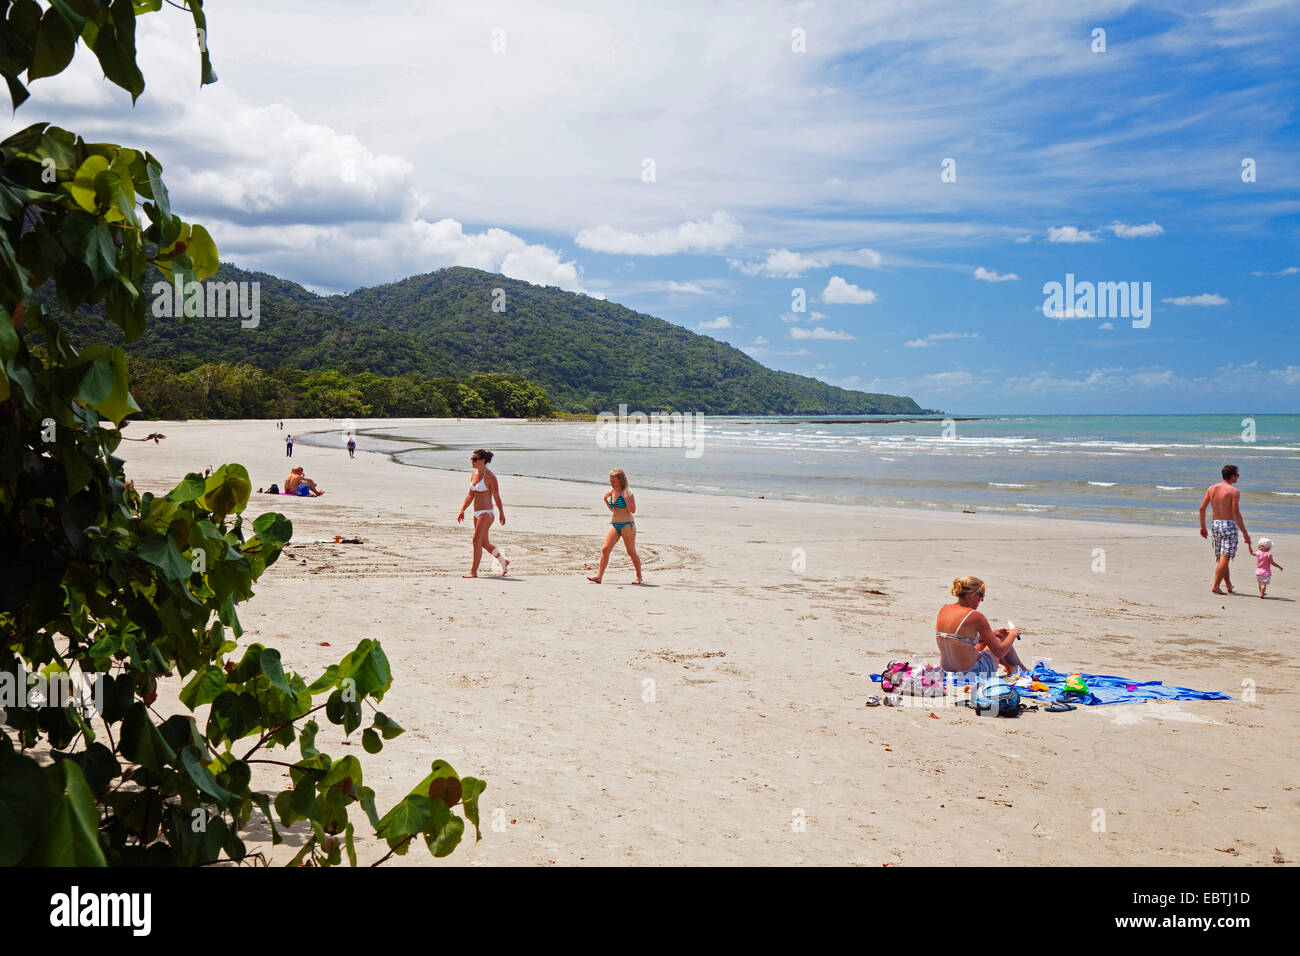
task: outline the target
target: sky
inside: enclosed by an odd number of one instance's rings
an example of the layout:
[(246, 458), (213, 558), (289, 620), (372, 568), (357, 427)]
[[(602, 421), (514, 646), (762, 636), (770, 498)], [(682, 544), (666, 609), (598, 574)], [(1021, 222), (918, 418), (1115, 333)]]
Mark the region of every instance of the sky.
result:
[[(62, 76), (38, 80), (3, 134), (46, 120), (93, 139), (149, 149), (163, 163), (174, 210), (212, 232), (224, 261), (289, 278), (319, 292), (343, 292), (459, 264), (608, 299), (734, 345), (764, 364), (848, 388), (904, 394), (946, 413), (1300, 413), (1300, 5), (1290, 0), (1148, 3), (1072, 0), (805, 2), (389, 2), (209, 0), (207, 41), (219, 83), (199, 89), (197, 48), (188, 15), (170, 6), (141, 18), (136, 42), (147, 88), (135, 107), (83, 50)], [(1094, 303), (1051, 298), (1051, 285), (1125, 284), (1127, 310), (1113, 286)]]

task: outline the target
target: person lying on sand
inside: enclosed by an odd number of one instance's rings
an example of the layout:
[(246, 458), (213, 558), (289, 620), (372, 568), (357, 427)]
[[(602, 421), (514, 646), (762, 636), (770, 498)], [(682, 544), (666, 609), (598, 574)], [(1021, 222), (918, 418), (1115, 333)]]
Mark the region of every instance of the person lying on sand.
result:
[(324, 493), (313, 480), (306, 477), (302, 465), (292, 469), (284, 484), (284, 490), (286, 494), (301, 495), (305, 494), (299, 489), (305, 487), (311, 496), (320, 496)]
[(992, 629), (987, 619), (977, 608), (985, 598), (986, 586), (982, 580), (972, 577), (954, 578), (951, 590), (957, 601), (941, 608), (936, 621), (936, 640), (940, 653), (940, 667), (946, 672), (967, 672), (993, 677), (999, 662), (1010, 677), (1025, 668), (1014, 646), (1021, 630), (1017, 628)]
[(600, 585), (614, 545), (621, 539), (636, 571), (635, 585), (643, 583), (640, 559), (635, 547), (636, 527), (633, 517), (636, 510), (635, 496), (629, 490), (627, 477), (623, 470), (615, 468), (609, 474), (611, 490), (604, 495), (603, 501), (611, 513), (610, 529), (606, 532), (596, 576), (588, 576), (589, 581)]

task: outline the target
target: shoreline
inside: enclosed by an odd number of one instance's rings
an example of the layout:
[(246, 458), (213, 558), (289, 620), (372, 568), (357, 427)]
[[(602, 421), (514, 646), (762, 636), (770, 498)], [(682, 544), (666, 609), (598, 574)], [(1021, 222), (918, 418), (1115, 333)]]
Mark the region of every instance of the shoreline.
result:
[[(968, 509), (955, 502), (882, 503), (870, 500), (852, 500), (836, 496), (808, 497), (781, 491), (758, 494), (749, 489), (671, 488), (639, 481), (637, 487), (661, 493), (678, 493), (725, 499), (738, 498), (853, 508), (884, 509), (895, 512), (1008, 518), (1051, 519), (1089, 524), (1133, 525), (1142, 527), (1189, 531), (1194, 536), (1200, 536), (1196, 504), (1189, 504), (1185, 523), (1166, 518), (1150, 517), (1151, 508), (1135, 506), (1130, 514), (1092, 516), (1075, 511), (1060, 513), (1059, 508), (1073, 509), (1070, 505), (1024, 504), (1014, 511), (1004, 506), (974, 506)], [(377, 435), (380, 440), (417, 446), (399, 450), (363, 450), (369, 454), (381, 455), (401, 466), (448, 474), (458, 474), (462, 469), (404, 461), (400, 456), (421, 446), (434, 450), (444, 447), (423, 439), (407, 436)], [(412, 419), (408, 420), (386, 420), (385, 424), (369, 425), (355, 429), (358, 437), (376, 430), (403, 426), (399, 422), (425, 427), (438, 424), (465, 425), (465, 419)], [(597, 479), (530, 474), (501, 471), (503, 477), (602, 487), (603, 483)], [(342, 427), (328, 427), (301, 433), (305, 437), (338, 434)], [(486, 423), (515, 425), (542, 424), (530, 420), (484, 419)], [(327, 449), (333, 445), (325, 441), (303, 441), (306, 446)], [(998, 483), (984, 482), (989, 487), (1000, 487)]]

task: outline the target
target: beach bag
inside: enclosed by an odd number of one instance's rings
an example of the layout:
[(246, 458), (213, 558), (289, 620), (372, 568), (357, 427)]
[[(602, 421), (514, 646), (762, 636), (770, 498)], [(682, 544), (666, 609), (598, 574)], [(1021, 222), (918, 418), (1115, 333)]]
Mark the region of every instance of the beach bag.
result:
[(911, 664), (905, 661), (890, 661), (880, 674), (880, 683), (883, 690), (888, 693), (897, 692), (903, 682), (911, 672)]
[(299, 486), (296, 492), (296, 496), (307, 497), (311, 496), (311, 488), (304, 484)]
[(1020, 697), (1015, 687), (999, 676), (981, 682), (973, 692), (971, 706), (979, 716), (994, 716), (1011, 717), (1018, 716), (1020, 712)]
[(897, 691), (904, 695), (923, 697), (937, 697), (944, 696), (946, 692), (944, 673), (940, 667), (934, 666), (927, 666), (918, 671), (914, 670), (903, 678)]
[(267, 492), (269, 494), (281, 494), (277, 483), (273, 483), (268, 487)]

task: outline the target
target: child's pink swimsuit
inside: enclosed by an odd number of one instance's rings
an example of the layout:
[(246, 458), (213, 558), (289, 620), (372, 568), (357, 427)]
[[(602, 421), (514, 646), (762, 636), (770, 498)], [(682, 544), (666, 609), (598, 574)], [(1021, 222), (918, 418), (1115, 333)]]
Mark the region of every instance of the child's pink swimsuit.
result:
[(1259, 579), (1264, 582), (1268, 582), (1271, 578), (1271, 569), (1273, 560), (1271, 552), (1266, 552), (1261, 550), (1257, 552), (1257, 563), (1256, 574)]

